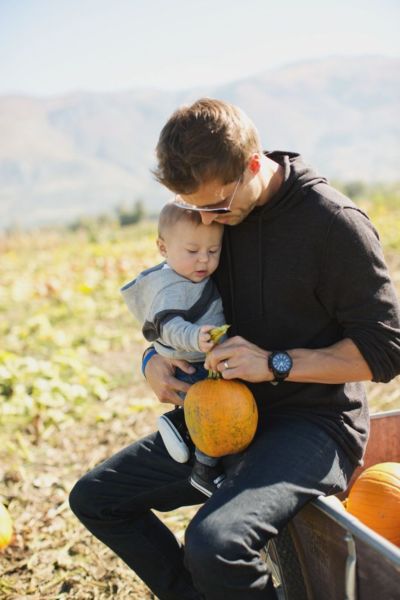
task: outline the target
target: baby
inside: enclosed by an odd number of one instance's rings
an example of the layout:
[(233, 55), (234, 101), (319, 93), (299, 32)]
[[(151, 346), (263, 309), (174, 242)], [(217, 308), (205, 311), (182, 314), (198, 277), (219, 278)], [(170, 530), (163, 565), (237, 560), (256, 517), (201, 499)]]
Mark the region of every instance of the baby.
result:
[[(142, 332), (146, 339), (152, 342), (156, 352), (165, 357), (186, 360), (195, 368), (195, 373), (190, 375), (177, 368), (175, 375), (178, 379), (191, 383), (206, 378), (207, 372), (204, 368), (205, 355), (213, 346), (209, 331), (225, 323), (221, 299), (214, 283), (210, 277), (218, 266), (222, 243), (223, 225), (214, 222), (210, 225), (204, 225), (198, 212), (187, 210), (170, 203), (165, 205), (159, 217), (157, 246), (165, 261), (139, 274), (137, 278), (125, 285), (121, 290), (123, 296), (130, 310), (142, 325)], [(186, 427), (182, 408), (178, 407), (159, 417), (159, 432), (170, 455), (179, 462), (188, 462), (190, 455), (189, 447), (191, 443)], [(218, 459), (207, 456), (196, 448), (194, 464), (189, 483), (209, 497), (221, 485), (224, 475)]]

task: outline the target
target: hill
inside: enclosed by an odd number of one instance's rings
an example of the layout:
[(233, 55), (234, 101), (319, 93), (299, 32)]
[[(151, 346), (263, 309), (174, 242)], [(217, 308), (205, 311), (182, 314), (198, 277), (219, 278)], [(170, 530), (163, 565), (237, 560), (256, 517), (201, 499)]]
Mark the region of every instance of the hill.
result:
[(159, 131), (166, 119), (177, 106), (205, 95), (221, 98), (240, 105), (258, 125), (265, 148), (301, 151), (305, 158), (331, 179), (375, 181), (393, 181), (398, 179), (398, 165), (400, 156), (398, 123), (400, 88), (400, 59), (380, 57), (335, 58), (299, 63), (264, 72), (257, 76), (222, 86), (170, 92), (142, 89), (116, 93), (100, 93), (78, 92), (57, 97), (39, 98), (24, 96), (0, 96), (0, 221), (3, 227), (15, 223), (27, 226), (39, 223), (67, 221), (82, 213), (92, 214), (109, 211), (118, 204), (130, 203), (141, 197), (148, 210), (157, 210), (169, 195), (152, 180), (149, 169), (153, 164), (153, 153)]

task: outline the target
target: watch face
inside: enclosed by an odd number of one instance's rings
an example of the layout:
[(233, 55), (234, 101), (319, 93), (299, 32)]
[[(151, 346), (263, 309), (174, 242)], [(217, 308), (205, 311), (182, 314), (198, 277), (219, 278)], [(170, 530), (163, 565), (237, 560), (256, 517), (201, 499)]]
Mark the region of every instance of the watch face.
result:
[(292, 365), (292, 361), (289, 355), (283, 353), (276, 353), (272, 358), (272, 365), (275, 370), (279, 373), (286, 373), (291, 369)]

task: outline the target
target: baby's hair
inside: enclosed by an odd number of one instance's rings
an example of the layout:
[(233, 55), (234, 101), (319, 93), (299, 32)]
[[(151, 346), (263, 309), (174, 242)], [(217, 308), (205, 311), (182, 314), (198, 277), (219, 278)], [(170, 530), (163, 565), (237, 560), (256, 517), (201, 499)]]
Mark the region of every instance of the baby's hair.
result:
[(181, 208), (172, 203), (166, 203), (159, 214), (158, 227), (158, 236), (162, 239), (168, 229), (169, 230), (179, 222), (184, 221), (193, 225), (198, 226), (202, 224), (201, 216), (199, 212)]

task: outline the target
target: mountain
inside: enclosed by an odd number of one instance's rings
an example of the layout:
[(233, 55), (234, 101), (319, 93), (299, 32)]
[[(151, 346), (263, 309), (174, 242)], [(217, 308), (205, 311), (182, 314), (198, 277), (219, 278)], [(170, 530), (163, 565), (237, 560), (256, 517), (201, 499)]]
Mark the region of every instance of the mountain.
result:
[(118, 204), (130, 204), (141, 198), (148, 210), (157, 210), (170, 195), (151, 179), (150, 169), (154, 164), (154, 150), (161, 127), (176, 107), (204, 95), (224, 99), (242, 107), (257, 124), (265, 149), (287, 149), (301, 152), (307, 161), (330, 179), (376, 181), (394, 181), (399, 179), (400, 138), (399, 133), (400, 59), (381, 57), (343, 57), (297, 63), (261, 73), (257, 76), (234, 82), (228, 85), (171, 92), (143, 89), (114, 93), (97, 93), (79, 92), (56, 97), (0, 96), (0, 221), (3, 227), (16, 223), (26, 226), (40, 223), (69, 221), (79, 215), (109, 212)]

